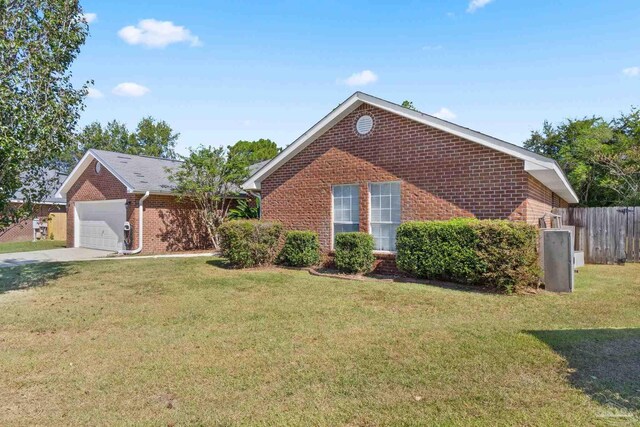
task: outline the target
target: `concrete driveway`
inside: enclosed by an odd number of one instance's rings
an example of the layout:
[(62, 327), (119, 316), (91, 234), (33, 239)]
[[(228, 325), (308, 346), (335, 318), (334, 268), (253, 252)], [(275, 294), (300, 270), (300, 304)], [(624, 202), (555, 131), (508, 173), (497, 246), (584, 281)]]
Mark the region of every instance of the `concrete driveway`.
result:
[(114, 252), (84, 248), (62, 248), (60, 249), (42, 250), (38, 251), (10, 253), (0, 254), (0, 268), (9, 267), (42, 262), (57, 262), (80, 261), (106, 257)]

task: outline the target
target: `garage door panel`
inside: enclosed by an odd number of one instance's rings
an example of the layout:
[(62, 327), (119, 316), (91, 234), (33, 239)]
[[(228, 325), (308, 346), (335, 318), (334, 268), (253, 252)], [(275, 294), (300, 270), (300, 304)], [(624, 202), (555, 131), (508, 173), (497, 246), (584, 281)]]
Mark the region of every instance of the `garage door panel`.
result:
[(126, 210), (124, 201), (106, 201), (104, 202), (80, 202), (76, 203), (76, 210), (78, 221), (78, 245), (82, 247), (117, 251), (123, 248), (124, 235), (123, 228)]

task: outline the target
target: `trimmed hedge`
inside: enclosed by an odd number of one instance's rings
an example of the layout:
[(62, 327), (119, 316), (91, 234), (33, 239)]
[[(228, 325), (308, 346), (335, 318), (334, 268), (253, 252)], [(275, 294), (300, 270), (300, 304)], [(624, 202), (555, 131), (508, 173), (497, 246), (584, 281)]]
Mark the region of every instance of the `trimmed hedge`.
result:
[(240, 268), (244, 268), (273, 264), (278, 253), (281, 245), (283, 228), (281, 223), (252, 220), (232, 220), (224, 223), (219, 229), (221, 252), (229, 261), (233, 265)]
[(478, 244), (477, 248), (478, 254), (485, 267), (481, 278), (483, 284), (491, 285), (509, 292), (522, 288), (539, 286), (542, 273), (539, 263), (537, 250), (538, 238), (538, 229), (523, 222), (516, 222), (501, 220), (493, 220), (491, 221), (477, 221), (470, 224), (478, 236)]
[(367, 233), (357, 232), (349, 232), (345, 233), (340, 233), (336, 235), (335, 246), (335, 255), (334, 262), (338, 270), (347, 273), (366, 273), (372, 270), (375, 259), (373, 254), (374, 244), (373, 237)]
[(306, 267), (316, 265), (320, 262), (320, 248), (318, 234), (311, 231), (289, 231), (286, 235), (284, 245), (279, 256), (279, 262), (285, 265), (296, 267)]
[(474, 283), (478, 281), (479, 275), (483, 269), (483, 265), (476, 252), (477, 242), (477, 235), (470, 226), (470, 219), (455, 219), (447, 221), (408, 222), (402, 224), (398, 227), (396, 244), (397, 248), (396, 264), (400, 270), (413, 276), (436, 279), (451, 280), (463, 283)]
[(396, 264), (400, 270), (416, 277), (449, 280), (468, 284), (492, 286), (509, 293), (521, 287), (538, 287), (540, 275), (536, 250), (537, 242), (537, 229), (525, 223), (500, 220), (455, 219), (447, 221), (409, 222), (399, 225), (397, 233), (397, 253)]

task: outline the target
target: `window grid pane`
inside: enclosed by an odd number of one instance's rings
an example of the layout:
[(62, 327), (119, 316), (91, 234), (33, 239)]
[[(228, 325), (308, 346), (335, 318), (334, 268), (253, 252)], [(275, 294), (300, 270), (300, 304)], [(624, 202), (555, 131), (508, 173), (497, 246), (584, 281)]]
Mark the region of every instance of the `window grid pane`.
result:
[(334, 220), (333, 227), (334, 241), (337, 234), (344, 232), (350, 232), (359, 231), (359, 185), (338, 185), (332, 187), (333, 199), (333, 216)]
[(371, 216), (370, 221), (371, 233), (374, 238), (376, 250), (387, 251), (395, 251), (396, 247), (396, 230), (401, 221), (400, 183), (371, 183), (369, 187), (371, 204), (370, 208)]

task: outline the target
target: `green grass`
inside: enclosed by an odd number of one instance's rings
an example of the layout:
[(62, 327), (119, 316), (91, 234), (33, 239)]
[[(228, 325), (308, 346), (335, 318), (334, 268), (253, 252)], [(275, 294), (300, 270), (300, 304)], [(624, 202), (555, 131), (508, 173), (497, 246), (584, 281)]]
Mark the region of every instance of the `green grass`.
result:
[(416, 284), (373, 281), (348, 281), (311, 276), (303, 271), (273, 269), (242, 271), (224, 269), (220, 259), (194, 258), (186, 259), (121, 260), (63, 264), (42, 264), (0, 270), (0, 425), (403, 425), (634, 425), (640, 421), (640, 265), (585, 267), (577, 276), (576, 293), (508, 296)]
[(66, 242), (57, 240), (40, 240), (35, 242), (30, 241), (16, 242), (8, 242), (0, 243), (0, 254), (4, 253), (23, 252), (42, 250), (63, 248), (66, 247)]

